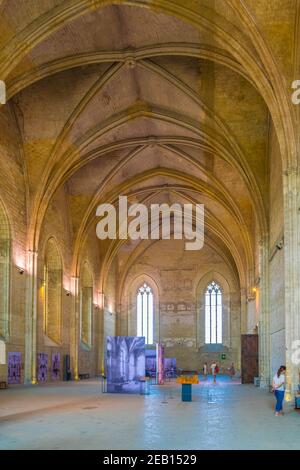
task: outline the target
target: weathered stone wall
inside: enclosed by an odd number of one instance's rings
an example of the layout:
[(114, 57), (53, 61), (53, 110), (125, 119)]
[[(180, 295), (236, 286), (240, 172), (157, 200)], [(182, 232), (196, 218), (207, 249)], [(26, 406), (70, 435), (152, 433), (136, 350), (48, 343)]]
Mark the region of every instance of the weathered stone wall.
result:
[[(10, 296), (8, 304), (9, 332), (6, 341), (6, 363), (8, 352), (22, 352), (22, 362), (24, 365), (25, 323), (26, 293), (26, 273), (25, 269), (26, 261), (26, 236), (27, 232), (26, 195), (26, 184), (22, 162), (21, 147), (18, 132), (14, 115), (14, 109), (12, 105), (8, 105), (4, 107), (0, 107), (0, 127), (1, 131), (0, 146), (0, 173), (1, 177), (0, 192), (0, 199), (7, 217), (10, 231), (10, 281), (9, 290)], [(1, 376), (0, 379), (6, 380), (7, 376), (7, 365), (2, 365), (0, 371)], [(24, 369), (22, 369), (21, 379), (23, 380), (24, 376)], [(20, 274), (19, 268), (24, 269), (24, 273)]]
[[(154, 305), (155, 327), (154, 340), (162, 342), (165, 346), (166, 357), (176, 357), (178, 367), (187, 370), (193, 370), (200, 369), (204, 363), (217, 359), (226, 370), (232, 360), (239, 368), (240, 362), (240, 289), (234, 272), (229, 264), (225, 262), (221, 255), (207, 244), (199, 251), (184, 251), (184, 241), (164, 240), (153, 244), (131, 267), (126, 278), (121, 295), (122, 334), (136, 335), (136, 316), (135, 299), (137, 282), (147, 281), (153, 289), (154, 295)], [(223, 296), (223, 346), (205, 345), (204, 336), (204, 294), (208, 283), (213, 280), (217, 280), (222, 290)], [(226, 354), (226, 360), (222, 362), (220, 356), (222, 352)]]
[(269, 266), (270, 272), (270, 286), (269, 290), (270, 308), (270, 349), (271, 375), (273, 375), (280, 365), (285, 363), (285, 293), (284, 270), (284, 247), (280, 250), (276, 249), (276, 244), (282, 240), (284, 219), (283, 210), (282, 171), (278, 143), (272, 125), (270, 135), (270, 231), (270, 262)]
[(79, 373), (88, 373), (92, 376), (100, 373), (101, 363), (101, 350), (102, 346), (101, 323), (101, 312), (98, 306), (98, 290), (99, 278), (100, 264), (97, 239), (94, 231), (91, 231), (82, 250), (81, 257), (82, 262), (87, 262), (93, 278), (93, 301), (91, 325), (91, 346), (88, 348), (79, 340)]
[[(70, 353), (70, 317), (72, 309), (72, 296), (67, 294), (70, 290), (71, 250), (71, 239), (67, 206), (63, 189), (56, 194), (56, 195), (49, 207), (46, 214), (41, 234), (38, 261), (38, 309), (37, 332), (37, 354), (42, 353), (48, 354), (48, 381), (52, 380), (50, 371), (52, 358), (52, 353), (60, 352), (61, 358), (61, 366), (63, 362), (63, 356)], [(44, 275), (45, 257), (45, 253), (47, 242), (52, 236), (55, 240), (61, 259), (63, 273), (62, 274), (61, 311), (60, 342), (55, 342), (45, 334), (45, 288), (46, 290)], [(62, 377), (62, 367), (61, 369), (61, 379)]]
[(117, 326), (117, 319), (118, 321), (117, 312), (116, 298), (117, 278), (117, 261), (115, 260), (111, 265), (109, 269), (105, 283), (105, 290), (104, 307), (102, 311), (102, 337), (101, 339), (102, 347), (100, 355), (101, 357), (101, 372), (104, 373), (105, 369), (105, 363), (104, 365), (105, 358), (106, 340), (107, 336), (113, 336), (119, 333)]

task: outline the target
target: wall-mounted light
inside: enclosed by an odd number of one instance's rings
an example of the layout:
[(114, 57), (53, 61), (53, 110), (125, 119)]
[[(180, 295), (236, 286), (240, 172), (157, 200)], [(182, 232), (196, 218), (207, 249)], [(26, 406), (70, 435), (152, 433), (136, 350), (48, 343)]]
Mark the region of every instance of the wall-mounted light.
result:
[(68, 290), (66, 290), (66, 296), (68, 296), (68, 298), (71, 294), (72, 293)]
[(255, 286), (258, 286), (260, 283), (261, 278), (258, 276), (255, 280)]
[(24, 268), (20, 267), (17, 267), (18, 271), (20, 275), (23, 275), (25, 271)]
[(281, 250), (283, 248), (284, 244), (284, 240), (282, 239), (278, 241), (277, 240), (276, 246), (277, 250)]

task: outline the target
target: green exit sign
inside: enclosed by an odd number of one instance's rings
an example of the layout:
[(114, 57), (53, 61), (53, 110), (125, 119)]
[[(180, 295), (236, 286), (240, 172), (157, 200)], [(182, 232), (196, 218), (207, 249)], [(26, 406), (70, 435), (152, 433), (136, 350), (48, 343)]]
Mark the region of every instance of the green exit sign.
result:
[(223, 353), (221, 356), (222, 361), (223, 360), (226, 360), (226, 354)]

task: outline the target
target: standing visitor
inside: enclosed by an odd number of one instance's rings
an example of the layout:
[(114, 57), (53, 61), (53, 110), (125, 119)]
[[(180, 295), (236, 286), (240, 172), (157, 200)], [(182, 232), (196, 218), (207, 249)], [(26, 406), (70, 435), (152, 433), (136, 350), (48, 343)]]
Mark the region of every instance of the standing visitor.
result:
[(207, 363), (204, 363), (203, 369), (203, 373), (204, 379), (205, 380), (207, 379), (207, 375), (208, 371)]
[(272, 385), (276, 400), (275, 413), (276, 416), (283, 415), (283, 403), (285, 391), (285, 379), (286, 367), (282, 365), (278, 370), (273, 379), (273, 383)]
[(211, 369), (213, 377), (213, 382), (216, 383), (217, 367), (218, 367), (216, 362), (214, 361), (211, 365)]
[(235, 375), (235, 370), (234, 363), (232, 363), (229, 369), (229, 373), (231, 378), (231, 381)]

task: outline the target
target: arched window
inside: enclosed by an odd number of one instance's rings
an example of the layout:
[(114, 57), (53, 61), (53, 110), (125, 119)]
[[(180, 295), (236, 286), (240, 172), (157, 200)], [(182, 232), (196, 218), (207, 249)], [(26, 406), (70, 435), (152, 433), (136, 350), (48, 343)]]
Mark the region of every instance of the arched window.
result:
[(8, 221), (4, 210), (0, 202), (0, 338), (7, 339), (9, 332), (9, 272), (10, 250), (10, 234)]
[(205, 295), (205, 343), (210, 344), (222, 344), (222, 293), (220, 288), (213, 280), (208, 286)]
[(146, 344), (153, 344), (153, 295), (151, 287), (145, 283), (138, 289), (137, 300), (137, 336), (144, 336)]
[(80, 309), (81, 331), (81, 342), (90, 347), (92, 344), (92, 321), (93, 299), (93, 281), (91, 273), (88, 264), (85, 262), (81, 270), (80, 281), (81, 286), (80, 291)]
[(62, 261), (56, 243), (54, 239), (49, 239), (46, 247), (45, 262), (45, 334), (52, 340), (57, 343), (60, 343), (61, 339), (61, 326), (62, 292)]

